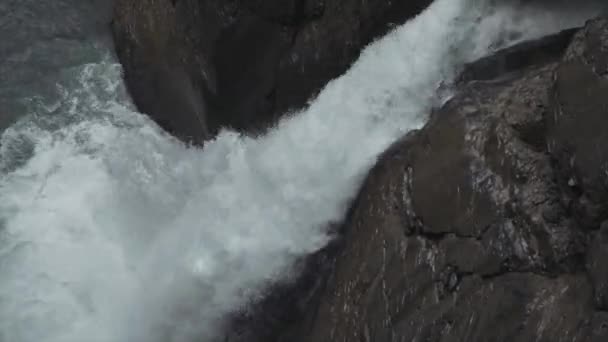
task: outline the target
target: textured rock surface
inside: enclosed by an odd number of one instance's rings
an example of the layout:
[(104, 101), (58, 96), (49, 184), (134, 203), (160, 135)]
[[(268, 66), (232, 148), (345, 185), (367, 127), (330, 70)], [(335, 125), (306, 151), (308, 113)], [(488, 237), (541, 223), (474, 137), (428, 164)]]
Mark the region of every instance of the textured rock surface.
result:
[[(332, 260), (332, 270), (325, 286), (317, 292), (317, 305), (310, 305), (303, 320), (291, 326), (282, 341), (548, 341), (604, 341), (608, 339), (608, 226), (607, 218), (608, 106), (608, 20), (595, 20), (577, 33), (566, 51), (563, 39), (571, 39), (567, 34), (507, 50), (467, 68), (458, 94), (436, 113), (424, 128), (405, 137), (385, 153), (367, 179), (347, 221), (338, 254)], [(540, 55), (517, 67), (505, 68), (503, 62), (513, 55), (540, 45), (552, 53)]]
[(140, 110), (148, 114), (167, 130), (182, 138), (199, 142), (212, 134), (221, 126), (231, 126), (238, 129), (254, 129), (264, 127), (290, 108), (300, 107), (329, 80), (343, 73), (357, 57), (361, 48), (378, 36), (422, 10), (431, 0), (386, 1), (382, 0), (346, 0), (342, 1), (302, 0), (116, 0), (113, 26), (114, 35), (118, 54), (124, 67), (127, 84), (133, 98)]

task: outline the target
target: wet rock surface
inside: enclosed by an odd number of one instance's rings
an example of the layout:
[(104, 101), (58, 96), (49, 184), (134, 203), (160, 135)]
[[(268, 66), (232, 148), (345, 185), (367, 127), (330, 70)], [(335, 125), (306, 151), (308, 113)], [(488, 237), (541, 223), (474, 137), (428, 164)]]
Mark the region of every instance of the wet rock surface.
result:
[[(608, 107), (608, 19), (590, 22), (572, 38), (573, 31), (509, 49), (469, 66), (456, 95), (435, 113), (424, 128), (405, 137), (386, 151), (368, 177), (343, 228), (343, 237), (324, 265), (330, 269), (323, 286), (314, 288), (315, 301), (302, 312), (303, 317), (284, 331), (281, 341), (603, 341), (608, 337), (608, 233), (606, 187)], [(514, 68), (505, 68), (503, 62), (515, 51), (520, 54), (529, 49), (533, 53), (538, 46), (552, 53), (539, 55)]]
[(281, 114), (302, 106), (331, 79), (343, 73), (357, 57), (362, 48), (375, 38), (420, 12), (432, 0), (389, 1), (259, 0), (116, 0), (113, 28), (117, 52), (124, 67), (126, 81), (132, 97), (140, 110), (149, 115), (165, 129), (184, 140), (199, 142), (211, 136), (223, 125), (242, 130), (256, 131), (274, 122)]

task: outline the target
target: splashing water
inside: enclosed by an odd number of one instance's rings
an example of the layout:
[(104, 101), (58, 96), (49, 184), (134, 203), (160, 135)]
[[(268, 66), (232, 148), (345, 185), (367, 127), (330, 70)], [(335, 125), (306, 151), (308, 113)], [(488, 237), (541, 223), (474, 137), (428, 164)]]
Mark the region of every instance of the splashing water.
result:
[(289, 116), (264, 137), (248, 138), (226, 130), (202, 149), (190, 148), (161, 132), (149, 119), (135, 112), (127, 99), (120, 78), (120, 68), (109, 55), (97, 62), (72, 69), (78, 76), (57, 86), (57, 101), (36, 105), (31, 113), (3, 133), (0, 152), (0, 341), (14, 342), (162, 342), (214, 341), (221, 318), (243, 304), (269, 281), (281, 278), (297, 258), (320, 249), (329, 239), (325, 224), (340, 220), (361, 181), (379, 153), (407, 131), (420, 127), (431, 107), (438, 104), (437, 85), (452, 78), (462, 64), (487, 54), (491, 48), (581, 24), (590, 12), (565, 13), (501, 8), (473, 0), (438, 0), (422, 14), (367, 48), (348, 73), (330, 83), (305, 111)]

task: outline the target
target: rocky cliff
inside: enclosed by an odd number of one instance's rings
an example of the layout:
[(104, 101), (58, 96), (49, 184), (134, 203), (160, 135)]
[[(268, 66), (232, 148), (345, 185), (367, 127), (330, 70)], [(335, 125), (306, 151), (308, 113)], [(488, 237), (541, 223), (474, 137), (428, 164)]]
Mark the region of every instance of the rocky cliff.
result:
[(117, 52), (124, 68), (128, 88), (139, 109), (149, 115), (165, 129), (185, 140), (200, 142), (214, 134), (220, 126), (228, 126), (241, 130), (256, 131), (273, 123), (278, 116), (292, 109), (302, 107), (329, 80), (342, 74), (358, 56), (360, 50), (372, 40), (421, 11), (431, 0), (390, 1), (378, 0), (369, 1), (279, 0), (116, 0), (113, 28)]
[[(608, 340), (608, 175), (608, 78), (608, 20), (594, 20), (572, 37), (569, 32), (512, 48), (470, 65), (463, 74), (458, 94), (434, 114), (424, 128), (405, 137), (385, 153), (370, 174), (348, 218), (337, 255), (332, 258), (330, 276), (324, 288), (318, 291), (316, 304), (309, 307), (305, 318), (291, 327), (283, 341), (577, 341), (596, 342)], [(530, 57), (526, 62), (512, 64), (523, 54)]]

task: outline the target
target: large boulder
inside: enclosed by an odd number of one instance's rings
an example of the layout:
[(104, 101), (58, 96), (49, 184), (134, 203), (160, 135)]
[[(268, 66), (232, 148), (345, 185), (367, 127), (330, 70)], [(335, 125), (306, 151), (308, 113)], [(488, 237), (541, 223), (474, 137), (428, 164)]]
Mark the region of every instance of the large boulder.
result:
[[(594, 20), (576, 34), (570, 45), (572, 31), (509, 49), (467, 67), (456, 96), (433, 114), (427, 126), (406, 136), (386, 151), (369, 175), (347, 219), (337, 254), (326, 262), (332, 269), (324, 285), (316, 287), (316, 299), (301, 319), (286, 331), (283, 341), (317, 342), (332, 341), (478, 341), (579, 341), (592, 342), (608, 340), (608, 269), (607, 174), (608, 150), (608, 20)], [(508, 61), (521, 54), (531, 58), (512, 66)]]
[(230, 126), (236, 129), (255, 130), (263, 128), (275, 121), (277, 117), (293, 108), (301, 107), (329, 80), (343, 73), (358, 56), (361, 49), (375, 38), (420, 12), (431, 0), (386, 1), (382, 0), (352, 0), (336, 1), (314, 0), (116, 0), (113, 27), (117, 53), (124, 67), (126, 83), (138, 108), (149, 115), (164, 128), (182, 139), (199, 142), (211, 136), (222, 126)]

